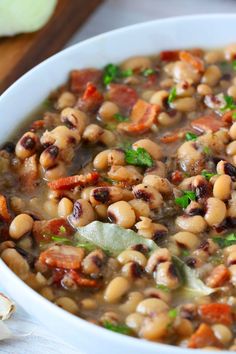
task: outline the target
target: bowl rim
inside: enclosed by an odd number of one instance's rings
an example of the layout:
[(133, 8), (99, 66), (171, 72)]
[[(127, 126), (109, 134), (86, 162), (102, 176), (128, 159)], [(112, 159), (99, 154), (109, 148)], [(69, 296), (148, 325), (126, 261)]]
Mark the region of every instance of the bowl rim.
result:
[[(114, 345), (120, 341), (122, 341), (127, 347), (127, 349), (135, 349), (136, 345), (146, 351), (149, 349), (161, 350), (162, 352), (167, 354), (174, 351), (178, 352), (180, 354), (184, 352), (200, 354), (206, 354), (210, 352), (200, 349), (195, 349), (185, 348), (157, 342), (153, 342), (142, 339), (121, 334), (109, 331), (84, 319), (74, 315), (64, 310), (45, 298), (29, 286), (6, 265), (0, 257), (0, 268), (10, 280), (14, 280), (14, 283), (18, 290), (27, 293), (28, 297), (34, 297), (34, 301), (52, 314), (63, 320), (64, 317), (68, 318), (73, 326), (78, 327), (84, 326), (82, 327), (95, 337), (105, 341), (108, 335), (113, 341)], [(104, 39), (112, 35), (119, 35), (128, 31), (142, 28), (144, 29), (157, 23), (159, 24), (171, 22), (176, 22), (177, 24), (182, 21), (189, 22), (193, 20), (211, 19), (219, 21), (228, 18), (236, 20), (236, 13), (229, 13), (196, 14), (192, 15), (176, 16), (148, 21), (146, 21), (115, 29), (92, 37), (72, 45), (51, 56), (35, 66), (24, 74), (5, 90), (0, 97), (0, 104), (8, 94), (18, 86), (25, 80), (29, 78), (33, 73), (43, 67), (48, 65), (55, 60), (58, 60), (69, 52), (77, 51), (77, 47), (83, 47), (83, 45), (91, 44), (99, 39)], [(228, 349), (220, 352), (224, 354), (229, 353)], [(44, 326), (45, 322), (40, 321)], [(214, 350), (212, 353), (216, 353)]]

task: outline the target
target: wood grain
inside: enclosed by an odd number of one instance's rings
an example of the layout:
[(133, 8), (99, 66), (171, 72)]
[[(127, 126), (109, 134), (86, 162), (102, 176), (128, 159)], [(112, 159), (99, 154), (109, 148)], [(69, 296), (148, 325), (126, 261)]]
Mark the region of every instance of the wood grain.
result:
[(52, 17), (46, 25), (40, 30), (34, 33), (18, 35), (14, 37), (0, 39), (0, 93), (2, 92), (12, 83), (24, 73), (40, 62), (58, 51), (62, 48), (72, 35), (94, 10), (103, 0), (58, 0), (58, 4)]

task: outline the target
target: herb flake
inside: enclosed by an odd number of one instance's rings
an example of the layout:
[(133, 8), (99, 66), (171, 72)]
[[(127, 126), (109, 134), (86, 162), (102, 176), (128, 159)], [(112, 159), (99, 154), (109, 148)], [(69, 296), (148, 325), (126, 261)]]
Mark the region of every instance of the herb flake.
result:
[(127, 164), (144, 167), (152, 167), (153, 163), (153, 160), (150, 154), (143, 148), (140, 147), (136, 149), (138, 150), (129, 149), (125, 150), (125, 160)]
[(130, 329), (127, 325), (123, 324), (114, 324), (110, 322), (106, 321), (105, 321), (103, 325), (103, 327), (114, 332), (116, 332), (122, 334), (127, 334), (125, 335), (131, 334), (131, 330)]
[(191, 201), (195, 201), (196, 200), (196, 196), (195, 192), (191, 191), (183, 191), (183, 193), (182, 197), (175, 198), (175, 203), (183, 208), (185, 208), (189, 205)]
[(168, 312), (168, 316), (173, 319), (175, 319), (177, 317), (178, 313), (178, 309), (174, 308), (175, 309), (170, 309)]
[(232, 96), (224, 95), (225, 104), (226, 105), (219, 110), (222, 112), (229, 111), (235, 109), (236, 109), (236, 105), (234, 104), (234, 100)]
[(115, 115), (114, 113), (114, 118), (119, 122), (124, 122), (129, 120), (129, 118), (127, 117), (122, 116), (120, 113), (116, 113)]
[(211, 172), (210, 172), (206, 170), (203, 170), (201, 173), (201, 175), (207, 179), (208, 180), (212, 179), (210, 178), (218, 174)]
[(53, 241), (57, 243), (69, 245), (72, 245), (73, 243), (72, 241), (67, 238), (63, 237), (56, 236), (52, 236), (51, 239)]
[(156, 287), (157, 289), (167, 293), (171, 292), (170, 291), (170, 289), (166, 286), (162, 284), (157, 284)]
[(197, 135), (191, 132), (187, 132), (185, 135), (186, 142), (187, 141), (195, 141), (197, 139)]
[(117, 65), (111, 64), (107, 64), (109, 65), (105, 66), (103, 76), (103, 81), (104, 85), (108, 85), (112, 82), (116, 80), (120, 75), (120, 69)]
[(175, 99), (177, 95), (177, 91), (176, 87), (174, 87), (170, 90), (169, 95), (167, 100), (168, 104), (172, 103)]
[(219, 248), (223, 248), (236, 244), (236, 233), (232, 233), (228, 235), (224, 237), (225, 236), (221, 237), (214, 237), (212, 238), (214, 242), (218, 244), (221, 247)]
[(155, 70), (150, 68), (148, 68), (144, 70), (143, 71), (142, 73), (144, 77), (149, 77), (147, 76), (151, 75), (155, 73)]
[(133, 70), (131, 69), (126, 69), (128, 70), (124, 70), (121, 72), (121, 76), (125, 78), (128, 77), (132, 76), (133, 74)]

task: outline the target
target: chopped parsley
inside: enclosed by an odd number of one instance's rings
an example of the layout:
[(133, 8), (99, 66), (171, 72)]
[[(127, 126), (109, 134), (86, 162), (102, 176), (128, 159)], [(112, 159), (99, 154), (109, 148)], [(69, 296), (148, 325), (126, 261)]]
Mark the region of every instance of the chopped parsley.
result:
[(111, 83), (111, 82), (116, 80), (120, 75), (120, 69), (117, 65), (111, 64), (107, 64), (109, 65), (105, 66), (103, 76), (103, 81), (104, 85), (107, 85)]
[(148, 69), (143, 70), (142, 74), (144, 74), (142, 75), (146, 77), (155, 73), (155, 70), (150, 68), (146, 68)]
[(168, 312), (169, 317), (173, 319), (175, 319), (177, 317), (178, 313), (178, 309), (174, 308), (176, 309), (170, 309)]
[(170, 90), (169, 95), (167, 100), (168, 104), (172, 103), (175, 99), (177, 95), (177, 91), (176, 87), (174, 87)]
[(59, 243), (68, 245), (72, 245), (73, 243), (70, 239), (63, 237), (56, 236), (52, 236), (51, 239), (53, 241), (57, 243)]
[(232, 63), (233, 68), (236, 72), (236, 61), (235, 59)]
[(140, 147), (136, 149), (138, 150), (129, 149), (125, 150), (125, 160), (127, 164), (139, 166), (144, 167), (152, 167), (153, 163), (153, 160), (149, 153), (143, 148)]
[(170, 289), (166, 286), (162, 284), (158, 284), (157, 283), (156, 288), (163, 291), (167, 293), (170, 292)]
[(223, 248), (236, 244), (236, 233), (232, 233), (228, 235), (224, 237), (225, 236), (221, 237), (214, 237), (212, 238), (214, 242), (218, 244), (221, 248)]
[(235, 111), (232, 115), (232, 119), (235, 120), (236, 120), (236, 113)]
[(129, 69), (122, 71), (121, 74), (122, 77), (129, 77), (133, 75), (133, 70), (132, 69)]
[(197, 135), (191, 132), (187, 132), (185, 135), (185, 139), (188, 141), (193, 141), (197, 139)]
[(116, 332), (122, 334), (131, 334), (131, 330), (130, 329), (127, 325), (123, 324), (115, 324), (108, 322), (110, 321), (105, 321), (103, 325), (103, 327), (114, 332)]
[(175, 198), (175, 203), (183, 208), (186, 208), (190, 203), (192, 201), (196, 200), (196, 196), (195, 192), (191, 191), (183, 191), (183, 193), (182, 197)]
[(116, 113), (115, 115), (114, 113), (114, 118), (119, 122), (124, 122), (129, 120), (129, 118), (127, 117), (122, 116), (120, 113)]
[(201, 175), (207, 179), (208, 180), (212, 179), (210, 178), (216, 175), (216, 173), (208, 172), (207, 170), (203, 170), (201, 173)]
[(188, 257), (190, 254), (191, 253), (187, 250), (182, 250), (181, 252), (181, 256), (186, 257)]
[(203, 152), (207, 155), (210, 155), (212, 151), (211, 150), (208, 146), (206, 146), (203, 148)]
[(228, 111), (235, 109), (236, 109), (236, 105), (234, 104), (234, 100), (232, 96), (225, 95), (224, 98), (225, 102), (225, 106), (220, 109), (222, 113), (223, 112)]
[(59, 231), (62, 233), (66, 233), (66, 229), (65, 226), (61, 225), (59, 228)]

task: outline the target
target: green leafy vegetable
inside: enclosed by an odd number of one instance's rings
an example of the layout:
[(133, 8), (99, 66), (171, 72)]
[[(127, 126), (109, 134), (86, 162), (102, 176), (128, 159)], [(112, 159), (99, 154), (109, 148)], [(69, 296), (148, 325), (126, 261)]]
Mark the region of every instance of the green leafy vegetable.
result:
[(233, 68), (236, 72), (236, 61), (235, 59), (232, 63)]
[(170, 91), (167, 102), (168, 102), (168, 104), (172, 103), (175, 99), (177, 95), (177, 91), (176, 87), (173, 87)]
[(214, 242), (218, 244), (221, 248), (223, 248), (236, 244), (236, 233), (232, 233), (226, 236), (218, 237), (214, 237), (212, 238)]
[(112, 64), (108, 64), (104, 69), (103, 77), (103, 81), (104, 85), (108, 85), (109, 84), (113, 81), (115, 81), (120, 75), (120, 68), (116, 65)]
[(167, 293), (170, 292), (170, 289), (166, 286), (162, 284), (158, 284), (157, 283), (156, 288), (163, 291)]
[(116, 113), (115, 115), (114, 113), (114, 118), (119, 122), (124, 122), (129, 120), (129, 118), (127, 117), (122, 116), (120, 113)]
[(207, 179), (208, 180), (212, 179), (210, 178), (216, 175), (216, 173), (208, 172), (207, 170), (203, 170), (201, 173), (201, 175)]
[(183, 250), (182, 249), (181, 254), (183, 257), (188, 257), (190, 254), (191, 253), (187, 250)]
[(65, 226), (61, 225), (59, 229), (60, 232), (62, 233), (66, 233), (66, 230)]
[(236, 113), (235, 111), (232, 115), (232, 119), (235, 120), (236, 120)]
[(185, 139), (188, 141), (193, 141), (197, 139), (197, 135), (191, 132), (187, 132), (185, 135)]
[(66, 238), (57, 236), (52, 236), (51, 239), (52, 241), (63, 244), (72, 245), (73, 243), (72, 241)]
[(144, 74), (142, 75), (146, 77), (155, 73), (155, 70), (150, 68), (143, 70), (142, 74)]
[(229, 111), (235, 109), (236, 109), (236, 105), (234, 104), (234, 100), (232, 96), (225, 95), (224, 97), (225, 101), (225, 106), (219, 110), (223, 111), (221, 112)]
[(132, 69), (129, 69), (122, 71), (121, 74), (122, 77), (129, 77), (133, 75), (133, 70)]
[(114, 324), (110, 322), (106, 321), (105, 321), (103, 325), (103, 327), (109, 330), (122, 334), (127, 334), (125, 335), (131, 334), (131, 331), (129, 327), (124, 324)]
[(192, 201), (196, 200), (196, 196), (195, 192), (191, 191), (183, 191), (183, 193), (182, 197), (175, 198), (175, 203), (183, 208), (186, 208), (189, 204)]
[(174, 308), (175, 309), (170, 309), (168, 312), (168, 316), (173, 319), (175, 319), (177, 317), (178, 313), (178, 309)]
[(212, 151), (211, 150), (208, 146), (206, 146), (203, 148), (203, 152), (207, 155), (210, 155)]
[(140, 147), (136, 149), (138, 150), (129, 149), (125, 150), (125, 160), (127, 164), (128, 164), (145, 167), (151, 167), (153, 164), (153, 160), (149, 153), (143, 148)]

